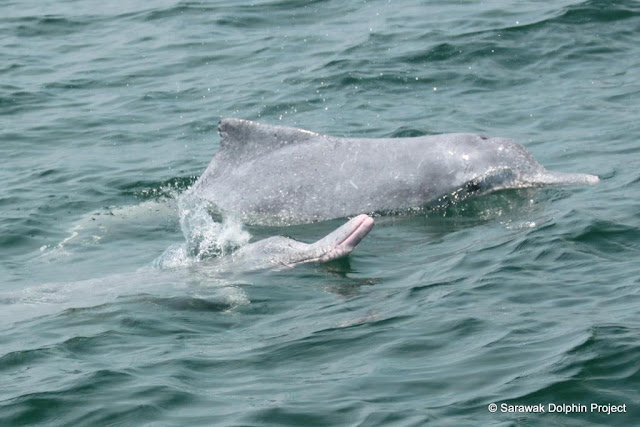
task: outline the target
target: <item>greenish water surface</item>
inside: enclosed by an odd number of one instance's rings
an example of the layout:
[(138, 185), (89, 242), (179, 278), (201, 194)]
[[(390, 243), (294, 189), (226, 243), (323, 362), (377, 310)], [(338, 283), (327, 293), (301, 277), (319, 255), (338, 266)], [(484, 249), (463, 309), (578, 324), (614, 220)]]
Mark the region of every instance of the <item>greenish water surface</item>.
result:
[[(4, 0), (0, 10), (0, 425), (136, 426), (287, 425), (417, 426), (422, 425), (640, 425), (640, 42), (640, 3), (636, 1), (300, 1), (159, 1), (141, 2)], [(217, 121), (222, 117), (237, 117), (303, 128), (337, 136), (396, 137), (452, 132), (473, 132), (508, 137), (524, 145), (550, 170), (598, 174), (598, 186), (504, 191), (416, 215), (378, 217), (373, 231), (346, 260), (279, 271), (214, 273), (204, 260), (173, 269), (156, 269), (153, 262), (170, 246), (184, 242), (177, 199), (202, 172), (218, 148)], [(311, 242), (345, 222), (340, 220), (288, 227), (246, 227), (232, 232), (255, 239), (280, 234)], [(504, 412), (502, 405), (543, 405), (547, 413)], [(550, 404), (585, 404), (586, 412), (548, 412)], [(625, 409), (622, 414), (591, 410), (592, 403)]]

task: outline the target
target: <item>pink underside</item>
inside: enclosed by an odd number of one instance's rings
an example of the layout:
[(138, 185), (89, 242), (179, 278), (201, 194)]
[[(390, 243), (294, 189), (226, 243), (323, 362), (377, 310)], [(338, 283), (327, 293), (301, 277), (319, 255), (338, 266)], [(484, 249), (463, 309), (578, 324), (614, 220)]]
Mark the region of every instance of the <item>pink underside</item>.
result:
[(320, 261), (326, 261), (342, 257), (348, 255), (371, 230), (374, 224), (374, 219), (364, 214), (354, 218), (356, 224), (352, 232), (327, 253), (318, 259)]
[(366, 215), (361, 215), (355, 218), (355, 219), (360, 221), (355, 225), (354, 230), (341, 242), (335, 248), (341, 247), (346, 248), (353, 248), (369, 233), (373, 226), (374, 220), (370, 217)]

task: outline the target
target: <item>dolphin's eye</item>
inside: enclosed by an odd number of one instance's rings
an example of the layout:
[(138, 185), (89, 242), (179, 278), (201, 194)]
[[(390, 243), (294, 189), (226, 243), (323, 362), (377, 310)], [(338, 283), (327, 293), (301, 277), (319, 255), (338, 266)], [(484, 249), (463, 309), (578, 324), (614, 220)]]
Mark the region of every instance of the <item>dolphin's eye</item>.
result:
[(476, 192), (481, 190), (481, 187), (479, 182), (475, 180), (471, 181), (466, 184), (466, 189), (468, 193)]

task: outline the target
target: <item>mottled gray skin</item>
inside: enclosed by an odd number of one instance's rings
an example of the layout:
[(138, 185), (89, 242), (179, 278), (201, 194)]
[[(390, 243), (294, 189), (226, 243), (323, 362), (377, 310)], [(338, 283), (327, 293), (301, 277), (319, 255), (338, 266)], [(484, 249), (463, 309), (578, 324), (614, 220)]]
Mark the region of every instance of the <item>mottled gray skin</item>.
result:
[(593, 175), (550, 172), (540, 165), (525, 148), (506, 138), (489, 138), (473, 134), (448, 134), (408, 138), (341, 138), (322, 135), (299, 129), (268, 125), (239, 119), (222, 119), (218, 127), (221, 137), (220, 149), (203, 174), (188, 193), (207, 201), (212, 209), (239, 216), (246, 222), (257, 224), (284, 224), (304, 223), (367, 213), (396, 211), (422, 207), (445, 196), (479, 194), (499, 189), (572, 184), (595, 184), (599, 179)]
[(351, 219), (345, 224), (323, 238), (314, 243), (308, 244), (280, 236), (271, 237), (242, 247), (228, 258), (221, 263), (229, 263), (237, 270), (243, 271), (277, 267), (291, 267), (302, 263), (325, 262), (344, 257), (351, 253), (359, 243), (371, 230), (375, 221), (370, 217), (364, 214)]

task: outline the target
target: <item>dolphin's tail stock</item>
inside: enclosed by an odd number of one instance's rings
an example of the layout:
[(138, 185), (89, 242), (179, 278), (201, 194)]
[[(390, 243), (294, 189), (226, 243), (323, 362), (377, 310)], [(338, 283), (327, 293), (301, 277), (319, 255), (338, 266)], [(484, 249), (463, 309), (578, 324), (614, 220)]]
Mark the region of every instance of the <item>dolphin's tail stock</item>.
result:
[(527, 185), (534, 186), (579, 185), (596, 185), (599, 181), (599, 177), (595, 175), (576, 173), (569, 173), (550, 171), (543, 169), (532, 174), (525, 176), (523, 181)]

